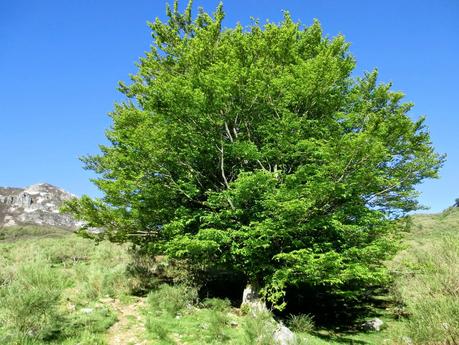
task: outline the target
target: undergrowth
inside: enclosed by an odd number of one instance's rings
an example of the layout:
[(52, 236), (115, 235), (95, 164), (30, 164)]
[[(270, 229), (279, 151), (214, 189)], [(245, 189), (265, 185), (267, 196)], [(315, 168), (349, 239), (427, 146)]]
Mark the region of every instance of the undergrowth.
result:
[(374, 314), (385, 321), (385, 328), (380, 332), (364, 332), (357, 323), (353, 329), (335, 328), (320, 328), (313, 315), (297, 314), (274, 321), (275, 317), (269, 312), (253, 315), (235, 307), (228, 299), (199, 297), (198, 289), (187, 281), (182, 271), (164, 258), (159, 259), (131, 254), (126, 247), (106, 242), (96, 243), (56, 229), (43, 229), (25, 228), (5, 231), (1, 228), (0, 251), (0, 345), (43, 345), (47, 344), (80, 345), (107, 345), (107, 331), (117, 320), (116, 312), (103, 300), (110, 299), (129, 304), (133, 294), (147, 295), (142, 317), (145, 322), (145, 332), (142, 336), (150, 343), (155, 345), (184, 344), (274, 345), (273, 334), (279, 326), (279, 322), (286, 324), (296, 335), (295, 345), (306, 343), (310, 345), (334, 344), (459, 345), (459, 209), (451, 209), (437, 215), (417, 215), (413, 217), (412, 231), (407, 235), (405, 248), (387, 265), (395, 277), (391, 293), (383, 298), (394, 301)]
[(107, 307), (99, 303), (99, 299), (109, 296), (116, 297), (129, 292), (125, 271), (129, 258), (126, 248), (107, 243), (97, 245), (93, 242), (62, 231), (46, 229), (23, 228), (15, 230), (19, 232), (13, 236), (6, 236), (4, 231), (4, 240), (0, 242), (0, 344), (8, 345), (71, 344), (90, 345), (105, 344), (105, 332), (116, 320), (116, 314)]

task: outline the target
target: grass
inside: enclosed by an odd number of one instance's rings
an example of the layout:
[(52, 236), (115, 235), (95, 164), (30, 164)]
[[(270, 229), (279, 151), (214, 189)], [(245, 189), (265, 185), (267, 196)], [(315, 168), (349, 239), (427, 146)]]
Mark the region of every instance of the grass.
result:
[[(60, 344), (100, 345), (108, 344), (108, 330), (120, 315), (113, 304), (102, 302), (108, 299), (127, 305), (139, 300), (133, 293), (143, 293), (147, 295), (139, 308), (134, 308), (139, 315), (128, 315), (127, 325), (135, 325), (140, 318), (145, 325), (138, 336), (144, 339), (146, 344), (163, 345), (171, 344), (184, 345), (210, 344), (273, 345), (272, 335), (277, 326), (271, 313), (260, 314), (256, 317), (232, 306), (228, 300), (215, 298), (199, 299), (196, 288), (182, 284), (184, 278), (174, 279), (175, 268), (148, 258), (131, 257), (126, 247), (104, 242), (98, 244), (58, 229), (25, 227), (13, 229), (0, 229), (0, 345), (31, 345)], [(281, 321), (296, 333), (296, 344), (322, 345), (327, 344), (396, 344), (454, 345), (459, 343), (459, 209), (450, 209), (439, 215), (414, 215), (412, 230), (406, 237), (406, 247), (388, 265), (394, 276), (394, 284), (383, 309), (374, 309), (374, 315), (384, 320), (385, 326), (381, 332), (362, 332), (359, 327), (324, 329), (317, 326), (311, 315), (295, 315)], [(164, 284), (154, 274), (159, 270), (167, 282), (176, 281), (175, 285)]]
[[(275, 327), (270, 314), (262, 314), (255, 317), (241, 314), (238, 310), (231, 307), (229, 301), (218, 299), (208, 299), (198, 302), (196, 289), (182, 285), (173, 286), (163, 285), (158, 290), (151, 292), (148, 298), (148, 305), (145, 311), (147, 322), (147, 331), (150, 339), (155, 344), (185, 344), (196, 345), (205, 343), (210, 344), (245, 344), (274, 345), (272, 337)], [(172, 301), (167, 303), (163, 301)]]
[(92, 241), (80, 238), (70, 233), (58, 229), (26, 227), (1, 231), (0, 254), (0, 344), (28, 344), (32, 345), (51, 344), (105, 344), (105, 332), (116, 320), (116, 314), (110, 309), (97, 302), (101, 297), (110, 296), (115, 297), (128, 292), (125, 273), (129, 257), (125, 248), (107, 243), (102, 243), (98, 246)]
[(413, 229), (409, 236), (407, 249), (401, 252), (391, 264), (392, 269), (396, 272), (396, 278), (394, 292), (399, 304), (398, 313), (406, 317), (407, 334), (417, 344), (459, 344), (459, 208), (451, 208), (440, 214), (434, 215), (419, 215), (414, 217)]
[(313, 332), (315, 328), (313, 318), (311, 315), (305, 314), (301, 314), (299, 315), (291, 315), (289, 319), (288, 320), (288, 325), (291, 330), (295, 332), (309, 333)]

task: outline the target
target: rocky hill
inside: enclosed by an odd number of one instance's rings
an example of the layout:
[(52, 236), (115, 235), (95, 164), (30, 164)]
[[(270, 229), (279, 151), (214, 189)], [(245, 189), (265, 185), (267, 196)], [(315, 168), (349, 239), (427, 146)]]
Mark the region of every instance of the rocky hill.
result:
[(45, 183), (40, 183), (24, 188), (0, 187), (0, 227), (4, 227), (24, 225), (31, 225), (50, 226), (64, 228), (70, 230), (76, 230), (81, 224), (68, 215), (59, 213), (59, 207), (64, 201), (75, 197), (75, 196), (55, 186)]

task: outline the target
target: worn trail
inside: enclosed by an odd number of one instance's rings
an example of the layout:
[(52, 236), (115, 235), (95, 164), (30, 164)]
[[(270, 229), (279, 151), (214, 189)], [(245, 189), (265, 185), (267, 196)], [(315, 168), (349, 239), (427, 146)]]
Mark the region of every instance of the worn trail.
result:
[(103, 301), (117, 313), (118, 321), (109, 329), (107, 339), (109, 345), (148, 345), (149, 343), (145, 338), (145, 321), (142, 315), (141, 309), (145, 306), (145, 300), (142, 298), (138, 298), (130, 304), (123, 304), (118, 300)]

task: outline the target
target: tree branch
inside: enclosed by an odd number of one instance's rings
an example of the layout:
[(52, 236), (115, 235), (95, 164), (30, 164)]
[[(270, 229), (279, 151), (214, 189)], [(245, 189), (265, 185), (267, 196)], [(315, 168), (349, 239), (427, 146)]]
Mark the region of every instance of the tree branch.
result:
[[(227, 189), (231, 189), (230, 188), (225, 172), (224, 165), (224, 152), (223, 139), (221, 143), (221, 148), (216, 147), (220, 153), (220, 165), (221, 175), (224, 181), (224, 183)], [(235, 209), (234, 204), (233, 204), (231, 199), (228, 195), (227, 199), (230, 206), (234, 211)]]
[(226, 121), (224, 122), (226, 133), (228, 134), (228, 138), (229, 138), (231, 142), (234, 142), (234, 140), (231, 134), (231, 132)]

